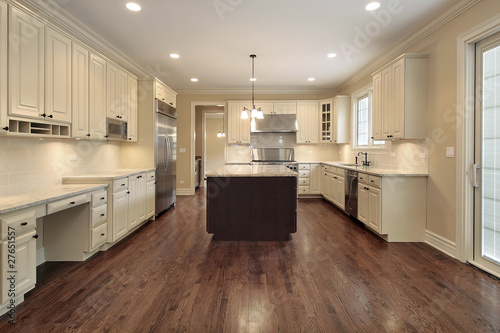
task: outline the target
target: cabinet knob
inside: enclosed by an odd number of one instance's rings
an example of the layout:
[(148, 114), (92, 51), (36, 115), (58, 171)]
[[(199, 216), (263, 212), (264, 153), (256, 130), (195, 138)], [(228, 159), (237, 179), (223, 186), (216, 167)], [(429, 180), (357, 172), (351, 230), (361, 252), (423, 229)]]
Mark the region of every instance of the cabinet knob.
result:
[(53, 115), (48, 115), (48, 118), (53, 118)]
[(128, 194), (130, 194), (130, 191), (125, 192)]
[(85, 135), (88, 137), (90, 137), (92, 135), (89, 133)]
[(100, 200), (105, 200), (105, 197), (101, 197)]
[(116, 116), (119, 120), (120, 119), (123, 117), (118, 115)]
[(106, 138), (108, 138), (108, 135), (103, 136)]
[(172, 101), (170, 104), (171, 105), (173, 105)]
[(73, 201), (72, 201), (68, 204), (73, 205), (77, 202)]
[(123, 183), (121, 185), (122, 187), (126, 185), (127, 184)]
[(371, 179), (371, 183), (374, 183), (373, 179), (372, 181)]
[(132, 138), (128, 138), (128, 140), (132, 140)]
[(373, 135), (371, 138), (372, 139), (374, 139)]
[(28, 225), (28, 222), (23, 222), (22, 221), (21, 226), (25, 226)]
[(102, 217), (106, 215), (103, 213), (99, 215)]
[(1, 128), (6, 131), (10, 130), (9, 129), (9, 127), (8, 126)]
[(34, 236), (33, 234), (33, 238), (37, 239), (39, 237), (36, 233)]
[(46, 114), (44, 113), (39, 116), (43, 117), (46, 117)]
[(105, 236), (104, 232), (103, 234), (102, 232), (101, 236)]

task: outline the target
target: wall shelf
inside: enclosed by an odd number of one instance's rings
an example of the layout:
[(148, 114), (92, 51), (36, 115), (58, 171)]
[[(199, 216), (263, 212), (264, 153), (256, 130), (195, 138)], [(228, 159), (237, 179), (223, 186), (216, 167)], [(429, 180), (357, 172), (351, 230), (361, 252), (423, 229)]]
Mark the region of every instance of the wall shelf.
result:
[(9, 122), (9, 133), (24, 134), (30, 134), (48, 136), (66, 137), (69, 138), (70, 136), (70, 125), (62, 125), (42, 123), (26, 121), (16, 120), (11, 119)]

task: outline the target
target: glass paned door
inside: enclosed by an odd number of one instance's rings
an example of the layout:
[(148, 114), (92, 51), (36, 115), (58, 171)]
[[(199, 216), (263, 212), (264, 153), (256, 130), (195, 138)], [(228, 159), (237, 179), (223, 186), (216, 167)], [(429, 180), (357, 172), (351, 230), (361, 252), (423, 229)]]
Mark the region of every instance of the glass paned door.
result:
[(498, 276), (500, 275), (500, 35), (498, 34), (476, 44), (476, 90), (475, 163), (473, 167), (473, 178), (475, 189), (474, 217), (474, 263)]

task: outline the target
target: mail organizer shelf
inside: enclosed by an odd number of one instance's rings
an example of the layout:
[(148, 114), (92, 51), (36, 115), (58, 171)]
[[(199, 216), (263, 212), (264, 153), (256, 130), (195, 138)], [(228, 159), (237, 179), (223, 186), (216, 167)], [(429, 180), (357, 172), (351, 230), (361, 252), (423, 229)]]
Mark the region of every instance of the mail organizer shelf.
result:
[(43, 123), (26, 121), (14, 120), (10, 119), (9, 122), (9, 133), (29, 134), (38, 135), (49, 136), (66, 137), (70, 137), (70, 129), (69, 125), (62, 125)]

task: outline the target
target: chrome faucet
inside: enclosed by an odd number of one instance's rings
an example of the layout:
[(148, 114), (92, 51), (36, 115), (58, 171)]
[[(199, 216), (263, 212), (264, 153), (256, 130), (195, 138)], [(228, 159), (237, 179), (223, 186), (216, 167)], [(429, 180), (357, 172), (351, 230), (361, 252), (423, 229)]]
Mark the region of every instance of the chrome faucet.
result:
[[(360, 154), (365, 156), (365, 158), (363, 162), (362, 160), (362, 165), (365, 166), (369, 166), (371, 162), (367, 160), (367, 152), (360, 152), (362, 151), (358, 152), (358, 157)], [(356, 158), (356, 163), (357, 161), (357, 156)]]

